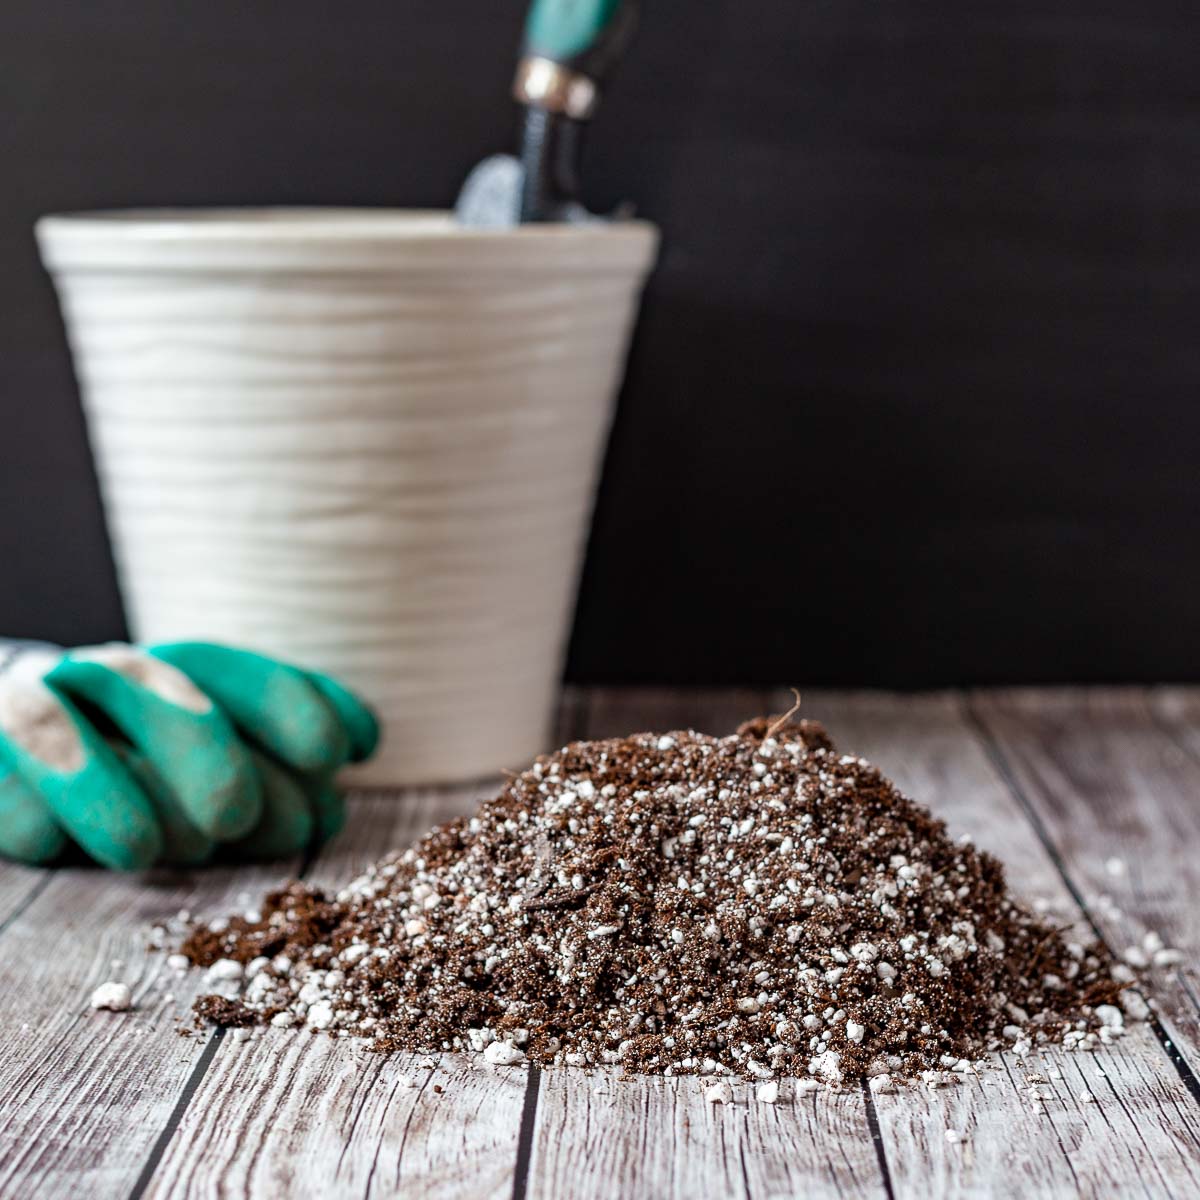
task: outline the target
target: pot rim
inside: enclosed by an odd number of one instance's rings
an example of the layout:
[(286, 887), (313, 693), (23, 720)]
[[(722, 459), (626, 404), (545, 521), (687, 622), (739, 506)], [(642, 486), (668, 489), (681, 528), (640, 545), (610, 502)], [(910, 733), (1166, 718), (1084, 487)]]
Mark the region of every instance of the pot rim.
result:
[(650, 269), (658, 243), (658, 229), (646, 220), (628, 220), (581, 225), (534, 224), (502, 229), (478, 229), (459, 226), (449, 210), (327, 207), (227, 207), (218, 208), (140, 208), (45, 215), (36, 222), (36, 235), (44, 261), (52, 271), (96, 268), (125, 269), (211, 270), (232, 267), (302, 271), (416, 268), (463, 270), (577, 271), (627, 275)]

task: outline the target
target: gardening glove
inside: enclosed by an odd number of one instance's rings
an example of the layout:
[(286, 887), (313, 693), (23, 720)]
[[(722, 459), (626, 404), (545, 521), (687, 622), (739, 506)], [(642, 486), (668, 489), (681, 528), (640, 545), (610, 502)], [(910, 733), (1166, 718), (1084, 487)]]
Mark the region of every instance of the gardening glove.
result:
[(49, 648), (18, 647), (0, 655), (0, 854), (42, 863), (60, 853), (68, 836), (102, 864), (129, 870), (157, 860), (197, 864), (209, 858), (218, 843), (228, 843), (238, 855), (292, 854), (316, 835), (327, 836), (340, 826), (341, 804), (331, 778), (345, 760), (369, 755), (378, 736), (373, 717), (353, 696), (327, 677), (307, 673), (264, 657), (223, 647), (184, 643), (141, 650), (123, 644), (88, 648), (65, 654)]

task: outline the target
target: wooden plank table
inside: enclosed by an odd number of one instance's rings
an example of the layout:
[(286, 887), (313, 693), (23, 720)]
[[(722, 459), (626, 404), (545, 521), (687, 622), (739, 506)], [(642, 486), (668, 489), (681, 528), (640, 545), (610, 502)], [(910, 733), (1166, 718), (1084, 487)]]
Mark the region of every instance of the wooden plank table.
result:
[[(697, 1078), (620, 1080), (619, 1073), (497, 1068), (457, 1055), (379, 1057), (337, 1040), (259, 1030), (246, 1042), (226, 1031), (178, 1034), (202, 980), (171, 973), (163, 951), (146, 949), (149, 927), (183, 909), (214, 915), (253, 903), (266, 887), (290, 873), (333, 884), (442, 819), (468, 810), (496, 785), (354, 796), (348, 830), (311, 861), (126, 877), (81, 868), (46, 872), (0, 863), (0, 1197), (339, 1197), (698, 1198), (703, 1197), (1200, 1196), (1200, 856), (1200, 689), (1025, 689), (971, 694), (806, 693), (803, 712), (826, 722), (839, 745), (874, 760), (908, 792), (1007, 862), (1013, 887), (1064, 921), (1120, 950), (1156, 931), (1184, 960), (1155, 972), (1156, 1017), (1099, 1054), (1001, 1056), (996, 1068), (953, 1087), (874, 1096), (865, 1089), (791, 1096), (777, 1106), (757, 1104), (742, 1084), (731, 1106), (706, 1106)], [(751, 715), (787, 708), (789, 696), (763, 691), (596, 691), (567, 693), (560, 723), (561, 739), (686, 726), (721, 734)], [(123, 1017), (89, 1010), (90, 990), (109, 977), (132, 984), (137, 1009)], [(1043, 1073), (1049, 1100), (1031, 1104), (1024, 1077)], [(965, 1142), (948, 1142), (948, 1127), (967, 1133)]]

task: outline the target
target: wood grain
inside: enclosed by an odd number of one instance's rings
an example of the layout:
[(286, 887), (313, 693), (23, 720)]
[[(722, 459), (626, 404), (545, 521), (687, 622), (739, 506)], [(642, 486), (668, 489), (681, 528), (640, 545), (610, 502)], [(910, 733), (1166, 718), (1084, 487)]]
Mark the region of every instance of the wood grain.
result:
[[(704, 1082), (696, 1078), (620, 1080), (618, 1071), (587, 1073), (553, 1070), (542, 1073), (527, 1195), (548, 1200), (568, 1195), (578, 1200), (652, 1195), (690, 1200), (703, 1197), (846, 1196), (878, 1194), (882, 1180), (861, 1094), (852, 1090), (836, 1096), (795, 1096), (790, 1083), (785, 1085), (781, 1105), (758, 1104), (748, 1083), (737, 1084), (734, 1105), (707, 1105), (703, 1100)], [(690, 691), (602, 689), (589, 694), (583, 734), (590, 738), (621, 735), (636, 731), (687, 728), (718, 734), (731, 733), (738, 723), (768, 711), (770, 696), (762, 691)]]
[[(458, 1055), (435, 1056), (433, 1070), (419, 1067), (425, 1056), (377, 1056), (356, 1041), (266, 1028), (245, 1042), (224, 1036), (145, 1192), (154, 1198), (235, 1193), (254, 1196), (343, 1197), (402, 1195), (425, 1197), (498, 1196), (511, 1191), (526, 1079), (524, 1070), (495, 1069)], [(434, 824), (469, 811), (496, 786), (486, 782), (477, 787), (397, 793), (365, 793), (350, 797), (351, 819), (341, 837), (318, 857), (306, 877), (312, 883), (338, 886), (391, 849), (404, 847)]]
[[(144, 945), (148, 925), (184, 906), (214, 915), (251, 902), (288, 872), (279, 866), (130, 878), (89, 870), (0, 872), (0, 1195), (119, 1197), (246, 1196), (252, 1198), (374, 1196), (563, 1198), (874, 1196), (914, 1197), (1200, 1195), (1200, 1105), (1150, 1027), (1140, 1026), (1103, 1053), (1015, 1058), (951, 1088), (793, 1096), (788, 1084), (778, 1106), (759, 1104), (741, 1082), (731, 1106), (708, 1106), (698, 1079), (619, 1079), (615, 1073), (491, 1068), (461, 1056), (437, 1056), (431, 1069), (414, 1056), (377, 1057), (352, 1040), (266, 1030), (241, 1043), (231, 1034), (181, 1039), (175, 1029), (203, 978), (176, 979)], [(964, 697), (810, 692), (802, 712), (826, 721), (839, 746), (871, 757), (908, 792), (1006, 861), (1013, 887), (1077, 924), (1102, 886), (1123, 916), (1096, 918), (1108, 938), (1131, 937), (1148, 924), (1179, 946), (1194, 947), (1198, 879), (1186, 853), (1196, 844), (1200, 782), (1200, 691), (1036, 692)], [(568, 694), (557, 740), (684, 726), (725, 734), (751, 715), (787, 708), (791, 695), (744, 691), (604, 691)], [(335, 885), (436, 822), (469, 809), (495, 782), (474, 788), (357, 794), (347, 831), (310, 865), (309, 879)], [(1163, 979), (1165, 1025), (1186, 1042), (1191, 961)], [(87, 1009), (90, 988), (112, 976), (133, 983), (139, 1008), (124, 1018)], [(1044, 1075), (1045, 1104), (1031, 1102), (1026, 1075)], [(1119, 853), (1130, 870), (1114, 883), (1103, 862)], [(947, 1127), (965, 1132), (965, 1143), (946, 1142)]]
[(1200, 909), (1196, 899), (1200, 894), (1200, 763), (1195, 709), (1180, 692), (1155, 708), (1138, 689), (1026, 689), (981, 693), (972, 699), (972, 708), (1010, 766), (1014, 782), (1062, 864), (1095, 925), (1114, 951), (1140, 946), (1146, 933), (1155, 933), (1184, 956), (1182, 962), (1151, 971), (1162, 1022), (1193, 1076), (1200, 1075)]
[(734, 1082), (732, 1104), (705, 1104), (703, 1093), (707, 1081), (696, 1078), (640, 1078), (622, 1081), (618, 1069), (585, 1073), (555, 1069), (543, 1072), (528, 1196), (540, 1200), (654, 1196), (666, 1200), (803, 1196), (817, 1198), (879, 1196), (882, 1183), (861, 1094), (855, 1089), (838, 1094), (796, 1095), (789, 1081), (781, 1086), (781, 1103), (770, 1105), (757, 1102), (752, 1084)]
[[(420, 1068), (425, 1056), (378, 1057), (349, 1040), (267, 1029), (246, 1042), (224, 1037), (151, 1178), (145, 1194), (154, 1197), (217, 1193), (232, 1184), (249, 1195), (371, 1196), (397, 1193), (421, 1196), (488, 1196), (512, 1190), (527, 1078), (524, 1070), (494, 1069), (456, 1055), (434, 1056), (435, 1069)], [(480, 799), (495, 793), (500, 781), (487, 779), (468, 787), (354, 793), (348, 799), (350, 815), (344, 832), (318, 855), (305, 876), (310, 883), (338, 887), (391, 850), (403, 848), (437, 823), (472, 811)], [(568, 688), (560, 704), (556, 733), (558, 741), (568, 741), (580, 728), (582, 697)]]
[[(586, 692), (582, 736), (593, 739), (625, 736), (637, 732), (688, 728), (717, 736), (733, 733), (739, 723), (767, 713), (773, 701), (773, 694), (765, 689), (593, 688)], [(793, 703), (789, 695), (785, 709)]]
[(440, 1055), (433, 1069), (423, 1069), (417, 1056), (382, 1057), (349, 1043), (307, 1033), (265, 1030), (243, 1044), (226, 1035), (145, 1195), (152, 1197), (239, 1195), (262, 1197), (496, 1197), (511, 1194), (526, 1072), (479, 1066), (459, 1056)]
[[(218, 869), (187, 875), (168, 873), (126, 876), (94, 869), (65, 869), (52, 873), (47, 884), (0, 934), (0, 1027), (6, 1031), (0, 1062), (0, 1195), (40, 1197), (125, 1195), (132, 1185), (204, 1051), (205, 1038), (178, 1036), (200, 981), (178, 978), (165, 966), (166, 953), (146, 951), (151, 926), (183, 909), (216, 902), (232, 910), (278, 875), (278, 865), (269, 872), (259, 868)], [(90, 1010), (90, 991), (109, 978), (132, 987), (136, 1009), (125, 1015)]]
[(0, 932), (23, 907), (32, 902), (36, 895), (50, 883), (53, 874), (45, 869), (26, 866), (15, 862), (0, 860)]
[[(949, 1197), (1061, 1194), (1114, 1195), (1137, 1178), (1151, 1195), (1187, 1194), (1198, 1186), (1199, 1111), (1150, 1029), (1142, 1025), (1117, 1046), (1094, 1055), (1043, 1052), (1023, 1060), (1005, 1053), (999, 1068), (939, 1090), (909, 1089), (872, 1098), (896, 1196)], [(951, 834), (965, 833), (1006, 862), (1010, 884), (1029, 900), (1041, 900), (1088, 937), (1087, 923), (1051, 858), (969, 722), (959, 697), (947, 694), (923, 696), (813, 694), (807, 695), (804, 712), (825, 722), (840, 748), (869, 757), (906, 792), (948, 821)], [(1031, 1102), (1026, 1075), (1043, 1075), (1050, 1098), (1044, 1105)], [(967, 1134), (965, 1144), (947, 1143), (947, 1128)], [(1085, 1088), (1095, 1100), (1078, 1099)]]

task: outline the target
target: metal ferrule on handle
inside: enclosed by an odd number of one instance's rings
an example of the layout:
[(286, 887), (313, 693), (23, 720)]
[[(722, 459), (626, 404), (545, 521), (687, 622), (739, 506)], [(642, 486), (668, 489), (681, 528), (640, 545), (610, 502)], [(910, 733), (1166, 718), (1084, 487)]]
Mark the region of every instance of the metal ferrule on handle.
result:
[(535, 0), (527, 19), (523, 46), (513, 86), (513, 96), (524, 109), (520, 159), (523, 170), (519, 216), (520, 223), (588, 219), (579, 197), (578, 165), (584, 129), (599, 104), (601, 86), (629, 40), (636, 21), (636, 0)]
[(550, 59), (539, 56), (526, 56), (519, 61), (513, 85), (513, 96), (520, 104), (569, 117), (574, 120), (588, 120), (595, 111), (599, 98), (597, 83), (589, 77)]
[(514, 96), (521, 104), (576, 120), (590, 119), (598, 103), (600, 87), (627, 46), (637, 21), (637, 0), (534, 0), (527, 19), (521, 55), (513, 88)]

